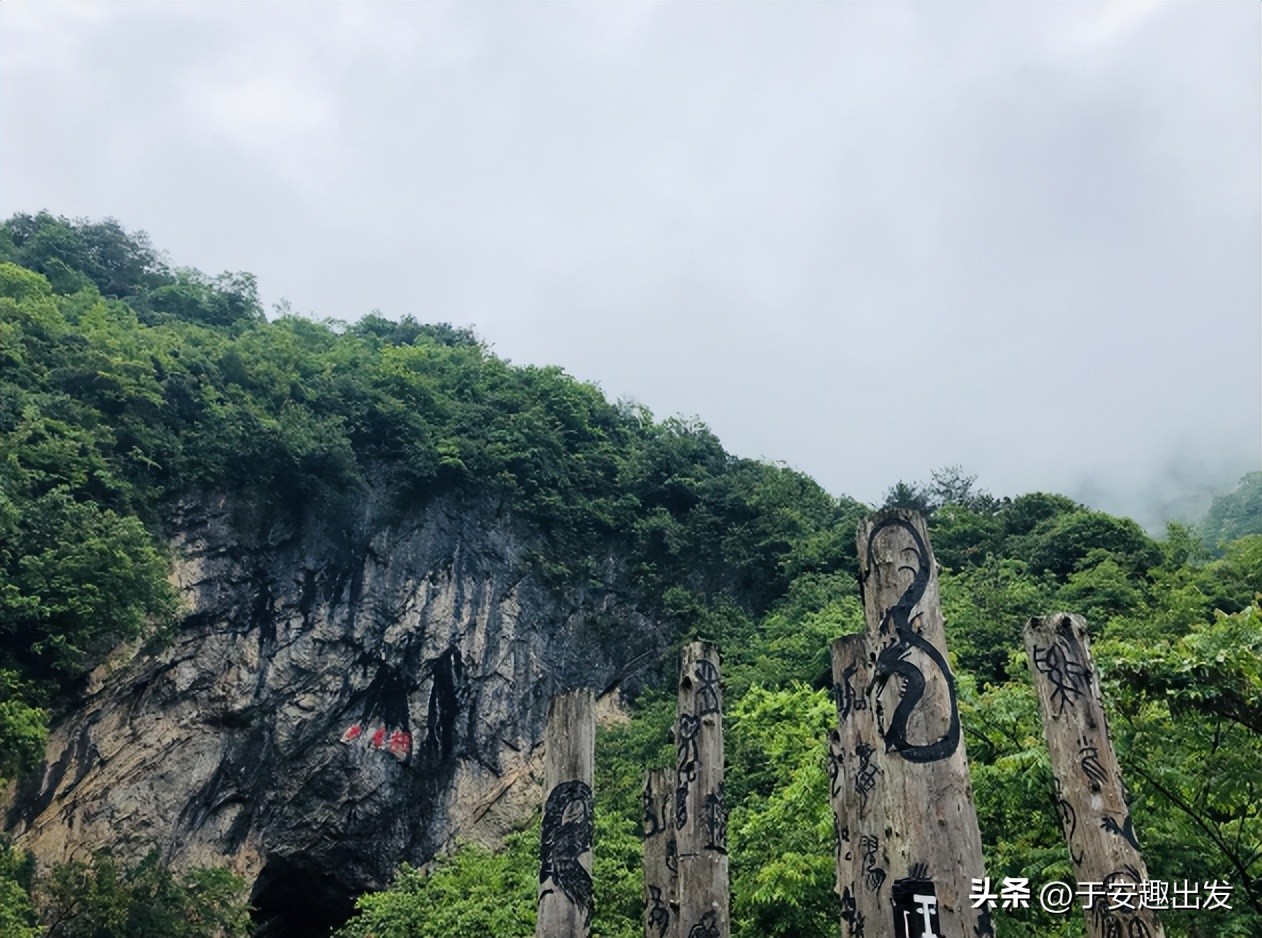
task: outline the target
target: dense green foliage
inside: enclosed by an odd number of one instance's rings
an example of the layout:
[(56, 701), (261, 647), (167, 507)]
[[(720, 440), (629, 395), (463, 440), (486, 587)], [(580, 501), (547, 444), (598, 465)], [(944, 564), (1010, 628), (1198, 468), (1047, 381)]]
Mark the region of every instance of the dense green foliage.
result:
[(531, 833), (520, 833), (510, 837), (500, 853), (491, 853), (475, 845), (465, 845), (429, 874), (404, 865), (390, 890), (361, 897), (358, 915), (341, 933), (349, 938), (372, 938), (383, 935), (406, 935), (415, 938), (481, 938), (492, 935), (508, 938), (531, 938), (534, 934), (533, 880), (538, 836), (537, 826)]
[(1211, 547), (1216, 547), (1245, 536), (1262, 534), (1262, 471), (1255, 471), (1243, 476), (1235, 490), (1214, 498), (1201, 526), (1203, 537)]
[[(631, 592), (644, 610), (672, 626), (679, 642), (700, 634), (722, 642), (725, 674), (733, 918), (738, 936), (817, 936), (837, 933), (824, 738), (829, 721), (827, 642), (862, 626), (853, 531), (867, 507), (828, 495), (799, 472), (729, 456), (706, 427), (617, 403), (554, 368), (516, 367), (495, 357), (468, 331), (369, 316), (352, 325), (261, 315), (250, 276), (178, 270), (114, 223), (73, 223), (43, 215), (15, 217), (0, 227), (0, 776), (10, 778), (39, 759), (49, 716), (74, 703), (86, 674), (123, 640), (157, 640), (177, 620), (162, 548), (164, 525), (183, 500), (231, 490), (245, 534), (284, 520), (348, 541), (369, 522), (380, 527), (431, 498), (493, 502), (519, 527), (540, 576), (559, 592), (594, 582)], [(1168, 935), (1250, 935), (1262, 928), (1262, 540), (1258, 525), (1259, 472), (1215, 503), (1201, 531), (1174, 525), (1157, 541), (1134, 524), (1045, 492), (995, 499), (955, 467), (922, 485), (898, 483), (887, 502), (917, 507), (929, 516), (990, 875), (1071, 880), (1019, 629), (1027, 617), (1064, 608), (1088, 616), (1117, 745), (1153, 878), (1231, 881), (1233, 910), (1165, 915)], [(21, 854), (0, 852), (0, 933), (41, 934), (59, 909), (82, 905), (58, 934), (187, 934), (202, 915), (179, 896), (201, 896), (236, 929), (228, 879), (172, 879), (153, 859), (127, 870), (105, 857), (36, 877)], [(363, 898), (346, 936), (531, 934), (537, 821), (495, 854), (467, 844), (422, 871), (402, 869), (394, 888)], [(640, 934), (638, 831), (642, 769), (669, 763), (673, 698), (651, 688), (636, 703), (630, 724), (601, 732), (598, 743), (595, 934), (615, 938)], [(1006, 935), (1081, 934), (1074, 918), (1000, 910), (996, 921)], [(141, 896), (162, 912), (143, 918)]]
[(49, 871), (36, 875), (30, 861), (8, 846), (0, 845), (0, 898), (0, 933), (9, 938), (42, 935), (52, 938), (232, 938), (249, 934), (249, 912), (239, 898), (245, 883), (224, 869), (197, 868), (177, 877), (167, 869), (154, 851), (133, 866), (122, 865), (103, 852), (88, 862), (73, 861), (54, 865)]
[(34, 857), (14, 848), (6, 840), (0, 840), (0, 934), (12, 938), (35, 938), (37, 918), (31, 895), (35, 871)]
[(223, 869), (196, 869), (177, 879), (159, 861), (155, 852), (131, 869), (120, 868), (107, 858), (95, 857), (91, 865), (71, 863), (53, 867), (46, 908), (60, 916), (61, 929), (49, 929), (52, 935), (131, 938), (216, 938), (249, 934), (249, 914), (239, 899), (244, 883)]

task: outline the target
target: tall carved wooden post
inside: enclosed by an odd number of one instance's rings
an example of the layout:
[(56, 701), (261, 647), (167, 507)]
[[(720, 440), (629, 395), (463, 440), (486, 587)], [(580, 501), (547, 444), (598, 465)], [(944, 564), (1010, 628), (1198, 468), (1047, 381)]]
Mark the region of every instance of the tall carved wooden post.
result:
[(668, 769), (659, 769), (646, 772), (644, 792), (643, 817), (644, 876), (645, 890), (644, 924), (646, 938), (676, 938), (678, 914), (677, 889), (677, 848), (673, 812), (675, 771)]
[[(972, 879), (984, 876), (981, 840), (973, 802), (953, 676), (947, 660), (943, 619), (939, 607), (936, 567), (923, 520), (912, 512), (894, 509), (878, 513), (859, 526), (858, 539), (866, 622), (866, 655), (860, 655), (857, 640), (848, 660), (857, 665), (864, 659), (869, 670), (862, 691), (857, 684), (849, 721), (840, 724), (837, 745), (844, 749), (843, 766), (849, 766), (859, 804), (840, 827), (850, 835), (851, 873), (845, 880), (855, 892), (855, 906), (846, 925), (850, 935), (933, 935), (945, 938), (979, 938), (993, 934), (989, 911), (973, 908), (969, 896)], [(869, 713), (854, 710), (861, 695)]]
[(592, 906), (593, 777), (595, 728), (593, 694), (585, 688), (555, 697), (550, 701), (545, 732), (545, 800), (541, 835), (539, 889), (536, 938), (586, 938), (590, 933)]
[(867, 635), (857, 634), (838, 639), (831, 646), (833, 695), (837, 710), (838, 725), (829, 734), (829, 761), (830, 797), (834, 814), (835, 829), (836, 893), (840, 902), (843, 933), (858, 936), (875, 934), (864, 927), (867, 921), (881, 922), (883, 905), (876, 891), (866, 888), (863, 873), (855, 863), (856, 850), (862, 858), (868, 857), (873, 834), (884, 828), (876, 814), (877, 803), (873, 795), (879, 771), (873, 760), (880, 742), (876, 733), (874, 716), (865, 694), (871, 678)]
[(722, 731), (719, 649), (712, 642), (698, 641), (684, 647), (678, 689), (678, 712), (676, 730), (677, 766), (673, 811), (678, 853), (679, 938), (727, 938), (730, 933), (728, 863), (726, 844), (726, 809), (724, 801), (724, 753)]
[(1118, 762), (1109, 736), (1098, 681), (1090, 655), (1085, 621), (1081, 617), (1064, 613), (1029, 620), (1023, 632), (1038, 696), (1058, 796), (1057, 807), (1080, 889), (1087, 883), (1101, 884), (1087, 909), (1087, 895), (1082, 896), (1088, 938), (1122, 935), (1161, 938), (1165, 934), (1154, 912), (1138, 899), (1139, 884), (1148, 877), (1126, 801)]

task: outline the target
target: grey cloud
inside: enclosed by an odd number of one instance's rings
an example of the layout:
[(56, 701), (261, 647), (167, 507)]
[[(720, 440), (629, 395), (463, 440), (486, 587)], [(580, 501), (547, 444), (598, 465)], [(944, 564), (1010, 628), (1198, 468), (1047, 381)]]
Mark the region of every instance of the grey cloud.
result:
[(962, 463), (996, 493), (1054, 488), (1156, 521), (1164, 506), (1262, 465), (1260, 345), (1259, 7), (1246, 5), (295, 5), (115, 5), (93, 8), (4, 4), (0, 209), (117, 217), (188, 265), (256, 271), (269, 303), (286, 295), (300, 311), (351, 319), (373, 308), (474, 325), (499, 353), (519, 362), (554, 363), (663, 414), (700, 414), (736, 453), (788, 461), (836, 491), (875, 501), (896, 479), (925, 479), (934, 466)]

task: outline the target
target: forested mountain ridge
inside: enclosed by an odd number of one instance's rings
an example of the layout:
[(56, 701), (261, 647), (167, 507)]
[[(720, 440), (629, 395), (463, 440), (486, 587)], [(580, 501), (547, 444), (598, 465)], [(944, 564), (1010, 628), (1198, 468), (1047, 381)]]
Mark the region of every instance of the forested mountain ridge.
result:
[[(660, 691), (671, 648), (696, 633), (720, 640), (727, 656), (734, 919), (742, 935), (834, 934), (831, 835), (821, 744), (828, 722), (826, 643), (859, 625), (853, 530), (868, 507), (831, 496), (793, 470), (729, 456), (703, 424), (653, 418), (551, 368), (512, 367), (463, 330), (369, 316), (352, 325), (263, 317), (249, 276), (177, 270), (116, 224), (71, 223), (44, 215), (14, 217), (0, 229), (0, 668), (0, 776), (30, 770), (7, 821), (29, 841), (46, 806), (69, 807), (148, 740), (107, 743), (102, 733), (169, 710), (163, 741), (215, 750), (216, 767), (164, 830), (147, 824), (110, 843), (59, 843), (59, 861), (109, 845), (125, 868), (117, 894), (159, 883), (173, 908), (186, 897), (151, 866), (128, 868), (151, 847), (185, 867), (223, 862), (253, 879), (253, 899), (278, 934), (301, 888), (330, 894), (326, 926), (350, 911), (339, 903), (366, 886), (382, 886), (394, 862), (422, 863), (462, 831), (463, 799), (518, 772), (528, 794), (531, 740), (549, 691), (584, 681), (633, 705), (630, 725), (603, 733), (598, 760), (597, 933), (631, 935), (638, 927), (637, 790), (641, 766), (662, 757), (671, 706)], [(1260, 688), (1262, 537), (1249, 519), (1247, 478), (1211, 551), (1186, 527), (1156, 542), (1135, 525), (1049, 494), (995, 500), (947, 471), (925, 486), (895, 486), (890, 498), (929, 513), (991, 873), (1070, 879), (1018, 634), (1025, 617), (1061, 608), (1087, 615), (1152, 876), (1233, 882), (1234, 910), (1168, 917), (1170, 934), (1250, 934), (1262, 920)], [(395, 889), (367, 898), (350, 934), (530, 934), (532, 859), (529, 832), (496, 856), (465, 846), (427, 879), (406, 872)], [(97, 912), (57, 886), (57, 875), (108, 878), (99, 863), (34, 878), (15, 851), (0, 871), (14, 929), (37, 927), (26, 890), (44, 913), (87, 924)], [(430, 813), (405, 814), (384, 855), (338, 883), (348, 857), (300, 826), (304, 816), (349, 842), (405, 795)], [(1010, 913), (1004, 933), (1074, 933), (1074, 920)], [(208, 928), (237, 928), (228, 892), (215, 893)], [(175, 934), (174, 925), (130, 922), (110, 934)], [(362, 828), (320, 805), (367, 804)], [(244, 771), (279, 754), (288, 762), (267, 778)], [(497, 820), (526, 820), (530, 799), (523, 794)], [(350, 735), (357, 724), (386, 733), (382, 747)], [(214, 698), (231, 671), (236, 697)], [(505, 666), (498, 647), (525, 649)], [(58, 723), (46, 757), (44, 726)], [(502, 671), (519, 683), (493, 689)]]

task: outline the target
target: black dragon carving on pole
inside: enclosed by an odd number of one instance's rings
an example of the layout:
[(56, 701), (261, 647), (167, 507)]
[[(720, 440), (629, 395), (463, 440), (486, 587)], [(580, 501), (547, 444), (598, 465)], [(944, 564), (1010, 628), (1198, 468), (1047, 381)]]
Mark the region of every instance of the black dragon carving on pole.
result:
[[(912, 545), (902, 548), (901, 554), (914, 556), (913, 563), (898, 566), (912, 573), (912, 582), (893, 605), (886, 610), (879, 625), (879, 635), (892, 635), (894, 640), (880, 651), (875, 661), (871, 692), (874, 698), (880, 694), (892, 677), (901, 680), (899, 699), (887, 727), (881, 719), (880, 731), (888, 751), (896, 751), (907, 761), (918, 763), (934, 762), (952, 756), (960, 742), (960, 726), (954, 678), (942, 653), (916, 630), (914, 623), (917, 608), (929, 584), (931, 573), (929, 550), (915, 526), (902, 517), (886, 517), (874, 526), (867, 540), (867, 568), (870, 574), (875, 565), (875, 541), (881, 533), (892, 528), (901, 529), (912, 540)], [(909, 657), (914, 650), (922, 654), (941, 674), (949, 699), (949, 726), (939, 739), (922, 744), (911, 743), (907, 737), (909, 719), (921, 702), (926, 686), (925, 674)]]

